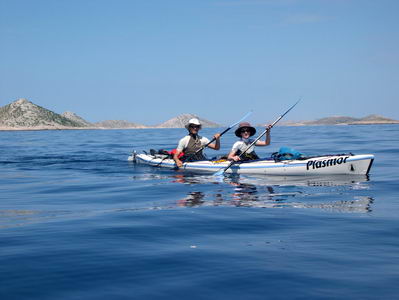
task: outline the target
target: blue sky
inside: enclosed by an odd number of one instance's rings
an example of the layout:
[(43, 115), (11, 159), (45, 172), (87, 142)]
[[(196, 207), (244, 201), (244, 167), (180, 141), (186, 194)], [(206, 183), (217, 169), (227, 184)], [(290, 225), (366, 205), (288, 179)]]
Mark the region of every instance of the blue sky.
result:
[(192, 113), (223, 124), (230, 124), (251, 109), (255, 112), (250, 121), (257, 123), (274, 119), (299, 98), (304, 100), (287, 116), (287, 120), (304, 120), (336, 115), (347, 115), (358, 117), (376, 113), (399, 120), (399, 1), (393, 0), (193, 0), (117, 0), (113, 1), (91, 0), (23, 0), (0, 0), (0, 107), (21, 97), (59, 113), (69, 110), (92, 122), (110, 119), (118, 119), (147, 124), (157, 124), (182, 113)]

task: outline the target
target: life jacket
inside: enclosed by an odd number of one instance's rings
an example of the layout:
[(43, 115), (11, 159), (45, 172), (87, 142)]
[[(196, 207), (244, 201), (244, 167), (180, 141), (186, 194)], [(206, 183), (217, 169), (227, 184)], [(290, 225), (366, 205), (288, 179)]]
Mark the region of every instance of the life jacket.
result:
[(242, 156), (241, 152), (242, 154), (241, 150), (237, 150), (236, 155), (241, 157), (241, 161), (246, 161), (259, 159), (259, 156), (254, 152), (256, 151), (253, 151), (249, 153), (245, 152)]
[(259, 159), (259, 157), (253, 149), (254, 149), (255, 145), (249, 148), (247, 147), (254, 141), (251, 139), (245, 141), (242, 139), (241, 138), (241, 142), (243, 142), (246, 148), (247, 149), (252, 149), (252, 151), (250, 152), (246, 152), (243, 154), (241, 154), (245, 151), (249, 151), (248, 150), (240, 151), (242, 150), (238, 149), (237, 148), (236, 155), (241, 157), (241, 161), (246, 161)]
[(195, 139), (194, 137), (190, 135), (190, 139), (187, 146), (184, 150), (184, 155), (182, 158), (183, 161), (195, 161), (206, 160), (206, 159), (202, 152), (202, 147), (200, 138), (197, 135)]

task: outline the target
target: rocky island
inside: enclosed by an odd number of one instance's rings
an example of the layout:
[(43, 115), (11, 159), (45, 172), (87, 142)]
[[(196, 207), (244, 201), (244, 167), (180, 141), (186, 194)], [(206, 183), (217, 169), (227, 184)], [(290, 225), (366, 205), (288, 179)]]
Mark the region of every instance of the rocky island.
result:
[[(11, 103), (0, 108), (0, 130), (56, 130), (79, 129), (133, 129), (156, 128), (183, 128), (190, 118), (198, 118), (205, 127), (221, 127), (222, 125), (216, 123), (202, 118), (196, 115), (187, 113), (170, 119), (160, 124), (149, 126), (133, 122), (122, 120), (110, 120), (93, 123), (88, 122), (76, 114), (69, 111), (59, 114), (37, 105), (25, 99), (19, 99)], [(328, 117), (312, 121), (290, 122), (281, 122), (280, 125), (291, 126), (306, 126), (329, 125), (362, 125), (385, 124), (399, 124), (399, 121), (376, 115), (370, 115), (363, 118), (356, 118), (344, 116), (338, 116)]]
[(199, 119), (203, 127), (221, 127), (221, 125), (211, 121), (204, 119), (193, 114), (183, 114), (181, 115), (176, 117), (168, 120), (161, 124), (154, 126), (156, 128), (184, 128), (190, 119), (195, 118)]
[(0, 130), (40, 130), (95, 129), (132, 129), (155, 128), (183, 128), (190, 118), (198, 118), (202, 123), (204, 127), (221, 127), (216, 123), (199, 117), (193, 114), (183, 114), (158, 125), (150, 126), (122, 120), (109, 120), (93, 123), (88, 122), (73, 112), (67, 111), (62, 114), (58, 114), (45, 108), (35, 104), (25, 99), (19, 99), (11, 103), (0, 108)]
[(37, 129), (65, 129), (82, 127), (82, 123), (77, 119), (69, 118), (70, 112), (63, 115), (58, 114), (35, 104), (25, 99), (20, 99), (0, 108), (0, 129), (5, 130), (9, 130), (18, 129), (22, 130)]
[(388, 124), (399, 124), (399, 121), (382, 116), (373, 114), (362, 118), (357, 118), (345, 116), (335, 116), (323, 118), (316, 120), (312, 121), (288, 122), (284, 123), (284, 125), (289, 126), (307, 126), (330, 125), (365, 125)]
[(91, 125), (96, 127), (94, 128), (101, 129), (133, 129), (148, 128), (147, 126), (140, 124), (127, 121), (123, 120), (104, 120), (106, 121), (96, 122)]

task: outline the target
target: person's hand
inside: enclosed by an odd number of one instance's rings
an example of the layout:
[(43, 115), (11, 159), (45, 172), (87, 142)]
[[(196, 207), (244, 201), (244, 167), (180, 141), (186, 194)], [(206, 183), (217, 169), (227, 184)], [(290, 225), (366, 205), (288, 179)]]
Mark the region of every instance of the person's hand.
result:
[(236, 162), (241, 160), (242, 159), (238, 156), (236, 155), (232, 157), (235, 162), (236, 160)]
[(270, 131), (272, 127), (272, 125), (270, 124), (267, 126), (266, 127), (267, 131)]
[(183, 166), (183, 162), (180, 160), (176, 160), (176, 166), (180, 168), (181, 167)]
[(214, 135), (215, 140), (216, 139), (219, 139), (221, 137), (220, 133), (218, 133)]

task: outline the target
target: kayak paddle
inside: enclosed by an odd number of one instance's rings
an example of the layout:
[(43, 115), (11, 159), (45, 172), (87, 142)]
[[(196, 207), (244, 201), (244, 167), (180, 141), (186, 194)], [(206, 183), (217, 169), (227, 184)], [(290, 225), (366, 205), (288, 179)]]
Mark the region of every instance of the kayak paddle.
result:
[[(260, 140), (267, 132), (269, 130), (277, 123), (291, 110), (301, 101), (299, 99), (295, 104), (290, 107), (285, 113), (281, 115), (271, 124), (270, 128), (268, 128), (265, 130), (242, 152), (239, 156), (240, 157), (248, 151), (252, 146), (256, 144), (256, 142)], [(236, 161), (232, 160), (228, 166), (222, 169), (215, 173), (214, 172), (214, 176), (219, 176), (224, 174), (226, 170), (228, 170)]]

